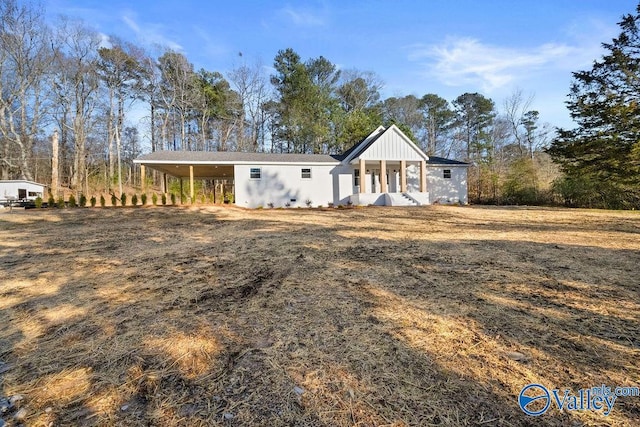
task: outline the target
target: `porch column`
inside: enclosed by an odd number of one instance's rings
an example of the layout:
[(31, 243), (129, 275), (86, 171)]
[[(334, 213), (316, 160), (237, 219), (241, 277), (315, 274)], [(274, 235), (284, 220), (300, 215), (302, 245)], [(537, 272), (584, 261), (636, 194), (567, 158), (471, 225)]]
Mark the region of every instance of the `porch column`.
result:
[(387, 175), (386, 164), (386, 160), (380, 160), (380, 179), (381, 193), (387, 193)]
[(359, 159), (359, 192), (361, 193), (365, 193), (366, 191), (366, 173), (365, 160), (363, 159)]
[(427, 190), (426, 169), (426, 163), (423, 159), (420, 163), (420, 192), (426, 192)]
[(194, 200), (194, 172), (193, 165), (190, 165), (189, 167), (190, 179), (190, 200), (192, 204)]
[(146, 189), (145, 188), (145, 181), (146, 181), (145, 177), (146, 173), (145, 175), (146, 170), (145, 165), (141, 164), (140, 166), (141, 176), (141, 192), (144, 193), (145, 193)]
[(161, 187), (162, 193), (167, 194), (168, 192), (167, 174), (163, 172), (162, 177), (162, 189)]
[(406, 169), (407, 165), (406, 164), (406, 160), (401, 160), (400, 163), (400, 181), (401, 192), (403, 193), (407, 191), (407, 182)]

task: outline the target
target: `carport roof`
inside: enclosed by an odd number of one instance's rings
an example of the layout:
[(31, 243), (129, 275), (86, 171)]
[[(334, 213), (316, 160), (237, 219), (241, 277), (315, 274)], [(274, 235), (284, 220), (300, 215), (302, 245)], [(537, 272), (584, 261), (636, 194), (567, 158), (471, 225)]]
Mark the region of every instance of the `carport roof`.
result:
[(149, 164), (156, 163), (188, 163), (215, 164), (252, 163), (337, 163), (341, 161), (342, 155), (305, 154), (285, 153), (222, 152), (188, 151), (158, 151), (140, 156), (134, 163)]

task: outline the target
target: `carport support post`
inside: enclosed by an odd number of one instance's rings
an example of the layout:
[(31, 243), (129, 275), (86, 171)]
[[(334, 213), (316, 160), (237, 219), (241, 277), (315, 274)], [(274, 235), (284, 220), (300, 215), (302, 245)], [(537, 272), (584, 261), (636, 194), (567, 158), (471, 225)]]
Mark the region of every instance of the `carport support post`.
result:
[(401, 160), (400, 163), (400, 176), (401, 192), (404, 193), (407, 191), (407, 187), (406, 166), (406, 160)]
[(423, 159), (420, 163), (420, 192), (426, 192), (427, 190), (426, 169), (426, 163)]
[(380, 181), (381, 193), (387, 193), (387, 175), (386, 164), (386, 160), (380, 160)]
[(167, 174), (163, 172), (162, 177), (162, 191), (165, 195), (169, 192), (168, 191)]
[(189, 167), (190, 181), (190, 203), (193, 203), (194, 201), (194, 172), (193, 165), (190, 165)]
[(146, 172), (144, 164), (142, 164), (140, 165), (141, 177), (141, 192), (144, 193), (145, 193), (146, 189), (145, 190)]
[(361, 194), (366, 192), (366, 184), (365, 186), (366, 180), (366, 173), (365, 160), (363, 159), (359, 159), (359, 191)]

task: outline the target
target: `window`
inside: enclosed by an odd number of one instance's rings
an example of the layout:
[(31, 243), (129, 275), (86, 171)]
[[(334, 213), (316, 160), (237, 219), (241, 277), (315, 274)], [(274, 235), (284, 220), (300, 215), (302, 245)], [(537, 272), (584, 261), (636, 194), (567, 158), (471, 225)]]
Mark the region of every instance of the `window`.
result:
[(250, 171), (250, 179), (261, 179), (261, 169), (259, 168), (251, 168)]
[(354, 172), (354, 186), (359, 186), (360, 184), (360, 171), (359, 169), (355, 169)]
[(444, 170), (443, 171), (443, 178), (446, 179), (451, 179), (451, 170), (447, 169), (446, 169)]
[(302, 168), (301, 171), (301, 178), (304, 179), (311, 179), (311, 168)]

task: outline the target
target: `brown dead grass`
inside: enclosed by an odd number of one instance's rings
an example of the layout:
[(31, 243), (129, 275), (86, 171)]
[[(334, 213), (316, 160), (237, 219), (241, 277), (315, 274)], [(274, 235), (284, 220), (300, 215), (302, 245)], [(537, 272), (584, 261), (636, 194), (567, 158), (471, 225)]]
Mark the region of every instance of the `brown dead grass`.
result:
[(478, 207), (378, 208), (339, 210), (248, 210), (204, 206), (188, 208), (149, 208), (28, 211), (0, 214), (0, 360), (11, 368), (0, 376), (0, 395), (23, 394), (27, 425), (332, 425), (449, 425), (640, 425), (640, 398), (619, 398), (608, 418), (598, 412), (560, 412), (554, 408), (538, 419), (526, 416), (516, 404), (521, 387), (533, 381), (550, 387), (578, 389), (600, 385), (638, 386), (640, 346), (640, 303), (638, 269), (640, 258), (640, 216), (634, 212)]

